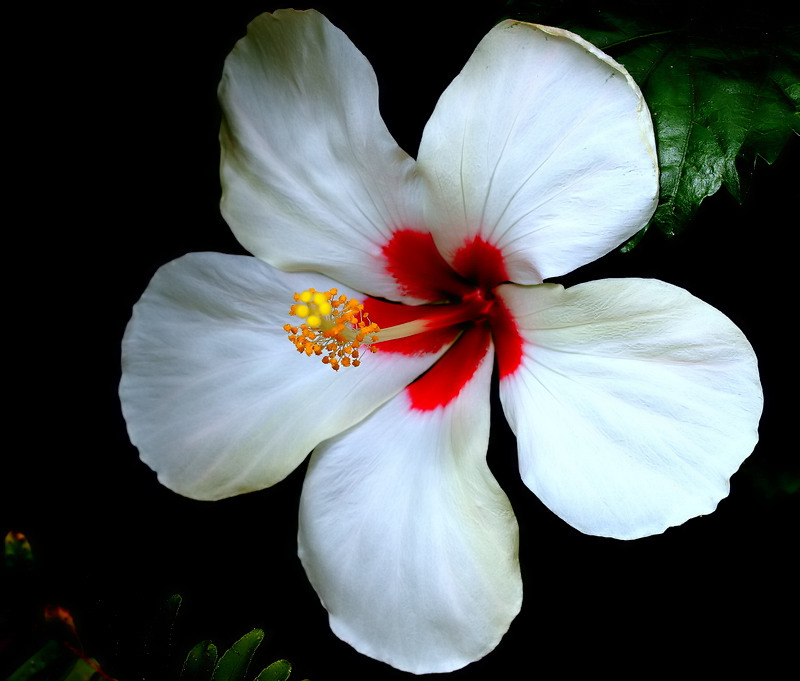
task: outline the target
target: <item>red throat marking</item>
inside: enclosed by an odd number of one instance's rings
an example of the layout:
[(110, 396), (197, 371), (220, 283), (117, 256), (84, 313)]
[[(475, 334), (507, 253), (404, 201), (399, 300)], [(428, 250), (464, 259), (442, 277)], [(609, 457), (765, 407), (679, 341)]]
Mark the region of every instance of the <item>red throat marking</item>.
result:
[(430, 234), (408, 229), (396, 231), (383, 249), (386, 266), (405, 294), (433, 303), (420, 306), (403, 305), (372, 299), (364, 301), (372, 319), (384, 328), (437, 313), (469, 311), (469, 321), (400, 339), (377, 344), (378, 352), (394, 352), (410, 355), (434, 352), (455, 339), (454, 343), (433, 366), (406, 389), (414, 409), (425, 411), (449, 404), (473, 376), (490, 347), (490, 340), (494, 341), (501, 378), (514, 372), (521, 363), (523, 343), (510, 312), (494, 294), (493, 289), (508, 279), (501, 251), (478, 236), (466, 243), (456, 252), (452, 268), (438, 251)]

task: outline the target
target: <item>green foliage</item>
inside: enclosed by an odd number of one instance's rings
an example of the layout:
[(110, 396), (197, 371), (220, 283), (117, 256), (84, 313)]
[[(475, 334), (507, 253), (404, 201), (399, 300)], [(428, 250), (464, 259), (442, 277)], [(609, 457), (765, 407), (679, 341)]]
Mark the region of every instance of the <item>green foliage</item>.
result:
[(211, 681), (244, 681), (249, 665), (256, 650), (263, 640), (264, 632), (259, 629), (255, 629), (242, 637), (224, 653), (214, 670)]
[(4, 544), (4, 563), (6, 567), (11, 570), (25, 570), (30, 568), (33, 563), (33, 558), (30, 544), (26, 537), (21, 533), (9, 531), (5, 537)]
[[(639, 3), (620, 1), (607, 3), (582, 5), (574, 2), (508, 2), (513, 18), (560, 26), (581, 35), (623, 64), (640, 86), (653, 117), (661, 172), (660, 203), (650, 225), (669, 237), (679, 233), (692, 218), (701, 202), (723, 187), (741, 203), (749, 175), (759, 158), (772, 165), (791, 137), (800, 133), (800, 51), (797, 26), (782, 20), (780, 12), (750, 10), (746, 15), (732, 6), (703, 3)], [(625, 246), (626, 251), (636, 245), (644, 234), (644, 229)]]
[[(10, 681), (98, 681), (102, 679), (114, 680), (103, 672), (97, 660), (85, 655), (75, 625), (69, 612), (57, 606), (45, 608), (42, 621), (38, 623), (45, 635), (38, 648), (6, 678)], [(25, 535), (19, 532), (8, 531), (4, 541), (4, 555), (5, 579), (21, 577), (33, 568), (34, 558), (30, 543)], [(12, 607), (10, 616), (16, 615)], [(10, 640), (14, 644), (13, 636)]]
[(285, 681), (290, 677), (291, 666), (289, 662), (285, 660), (278, 660), (270, 665), (259, 674), (255, 681)]
[[(36, 636), (32, 644), (25, 633), (17, 639), (13, 635), (3, 642), (11, 641), (12, 650), (17, 643), (28, 657), (19, 656), (24, 661), (7, 677), (7, 681), (115, 681), (101, 667), (97, 660), (86, 655), (71, 614), (60, 606), (49, 606), (32, 621), (36, 631), (45, 632), (43, 637)], [(178, 681), (287, 681), (292, 667), (286, 660), (275, 661), (253, 678), (247, 675), (251, 663), (264, 638), (264, 630), (254, 629), (240, 638), (219, 659), (217, 648), (211, 641), (203, 641), (193, 646), (184, 660)], [(153, 651), (165, 651), (171, 647), (172, 634), (182, 602), (182, 597), (176, 593), (165, 601), (150, 629), (142, 656), (153, 656)], [(34, 556), (26, 536), (18, 532), (8, 532), (5, 538), (3, 579), (18, 579), (31, 572), (34, 564)], [(166, 668), (175, 668), (173, 660), (164, 655), (156, 655), (152, 661), (157, 665), (158, 679)], [(19, 611), (12, 607), (9, 611), (9, 618), (26, 619), (27, 612)], [(149, 674), (141, 674), (136, 678), (150, 678)]]
[(179, 681), (206, 681), (211, 678), (218, 659), (218, 654), (216, 646), (210, 641), (202, 641), (194, 646), (188, 654), (183, 666)]
[(25, 681), (33, 679), (47, 671), (53, 676), (57, 671), (60, 678), (64, 678), (67, 668), (74, 665), (75, 659), (55, 640), (50, 640), (37, 651), (24, 663), (8, 677), (8, 681)]
[[(262, 629), (255, 629), (243, 636), (230, 647), (217, 662), (217, 648), (209, 641), (203, 641), (194, 646), (187, 656), (179, 681), (246, 681), (248, 669), (257, 649), (265, 637)], [(255, 677), (253, 681), (288, 681), (291, 669), (290, 663), (285, 660), (277, 660), (264, 669)]]

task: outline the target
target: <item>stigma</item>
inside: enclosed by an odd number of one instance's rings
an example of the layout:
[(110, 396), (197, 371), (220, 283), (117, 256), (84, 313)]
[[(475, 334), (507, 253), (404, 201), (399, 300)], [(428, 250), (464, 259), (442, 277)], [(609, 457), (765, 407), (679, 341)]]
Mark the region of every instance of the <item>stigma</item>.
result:
[(372, 344), (379, 340), (379, 326), (371, 321), (362, 303), (355, 299), (339, 294), (337, 288), (322, 292), (312, 288), (296, 294), (289, 314), (303, 320), (298, 324), (287, 324), (283, 327), (297, 351), (308, 356), (319, 356), (323, 363), (338, 371), (340, 367), (360, 366), (362, 347), (366, 347), (368, 351), (375, 352), (376, 348)]

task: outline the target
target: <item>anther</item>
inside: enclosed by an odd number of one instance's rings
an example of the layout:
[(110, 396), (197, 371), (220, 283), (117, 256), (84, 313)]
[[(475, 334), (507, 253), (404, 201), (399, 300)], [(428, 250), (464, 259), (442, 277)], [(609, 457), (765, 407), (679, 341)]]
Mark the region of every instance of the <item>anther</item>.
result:
[(283, 328), (298, 351), (309, 356), (313, 355), (321, 357), (321, 361), (338, 371), (340, 367), (359, 366), (361, 362), (359, 348), (366, 344), (373, 353), (377, 350), (371, 344), (378, 340), (379, 326), (371, 322), (363, 305), (357, 299), (349, 299), (344, 295), (338, 295), (337, 288), (324, 292), (319, 292), (314, 289), (309, 289), (300, 293), (294, 293), (295, 304), (290, 307), (290, 314), (305, 320), (298, 325), (286, 324)]

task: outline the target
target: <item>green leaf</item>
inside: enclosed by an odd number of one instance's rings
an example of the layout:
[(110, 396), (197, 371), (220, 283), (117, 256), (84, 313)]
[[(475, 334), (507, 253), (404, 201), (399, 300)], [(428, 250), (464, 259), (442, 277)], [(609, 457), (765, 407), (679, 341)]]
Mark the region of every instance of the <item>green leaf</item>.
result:
[(4, 556), (5, 566), (10, 569), (26, 569), (32, 566), (33, 562), (33, 557), (31, 547), (27, 538), (24, 534), (17, 532), (9, 531), (5, 537), (4, 544)]
[(174, 658), (175, 652), (173, 648), (173, 636), (183, 598), (178, 594), (174, 594), (165, 600), (155, 615), (145, 636), (145, 652), (141, 659), (149, 667), (155, 670), (162, 669)]
[(50, 640), (8, 677), (7, 681), (25, 681), (42, 678), (41, 673), (47, 670), (50, 677), (57, 678), (68, 668), (70, 662), (74, 660), (74, 656), (55, 640)]
[(87, 660), (79, 658), (68, 674), (64, 677), (63, 681), (90, 681), (96, 674), (98, 678), (101, 678), (98, 670), (99, 666), (95, 660)]
[(209, 681), (212, 677), (218, 658), (218, 652), (216, 646), (210, 641), (202, 641), (194, 646), (188, 654), (184, 662), (179, 681)]
[(674, 235), (692, 215), (703, 199), (715, 193), (722, 183), (725, 156), (716, 137), (707, 126), (701, 124), (701, 116), (697, 76), (684, 50), (672, 49), (665, 55), (646, 83), (646, 99), (657, 104), (651, 104), (656, 135), (661, 176), (660, 200), (653, 222), (668, 235)]
[[(622, 63), (640, 86), (653, 118), (661, 175), (660, 201), (650, 226), (671, 237), (685, 228), (704, 199), (714, 194), (723, 186), (739, 203), (744, 199), (746, 183), (758, 157), (772, 165), (792, 136), (800, 133), (800, 51), (797, 26), (789, 25), (771, 11), (737, 13), (732, 7), (720, 13), (700, 3), (666, 7), (622, 1), (604, 3), (604, 11), (596, 11), (594, 4), (553, 2), (508, 2), (513, 18), (561, 26), (579, 34)], [(622, 248), (629, 251), (642, 238), (644, 229)]]
[(256, 650), (264, 638), (264, 630), (256, 629), (246, 634), (225, 652), (214, 671), (212, 681), (245, 681), (245, 676), (251, 660)]
[(291, 670), (291, 664), (285, 660), (279, 660), (274, 662), (265, 669), (256, 677), (255, 681), (285, 681), (289, 678)]

